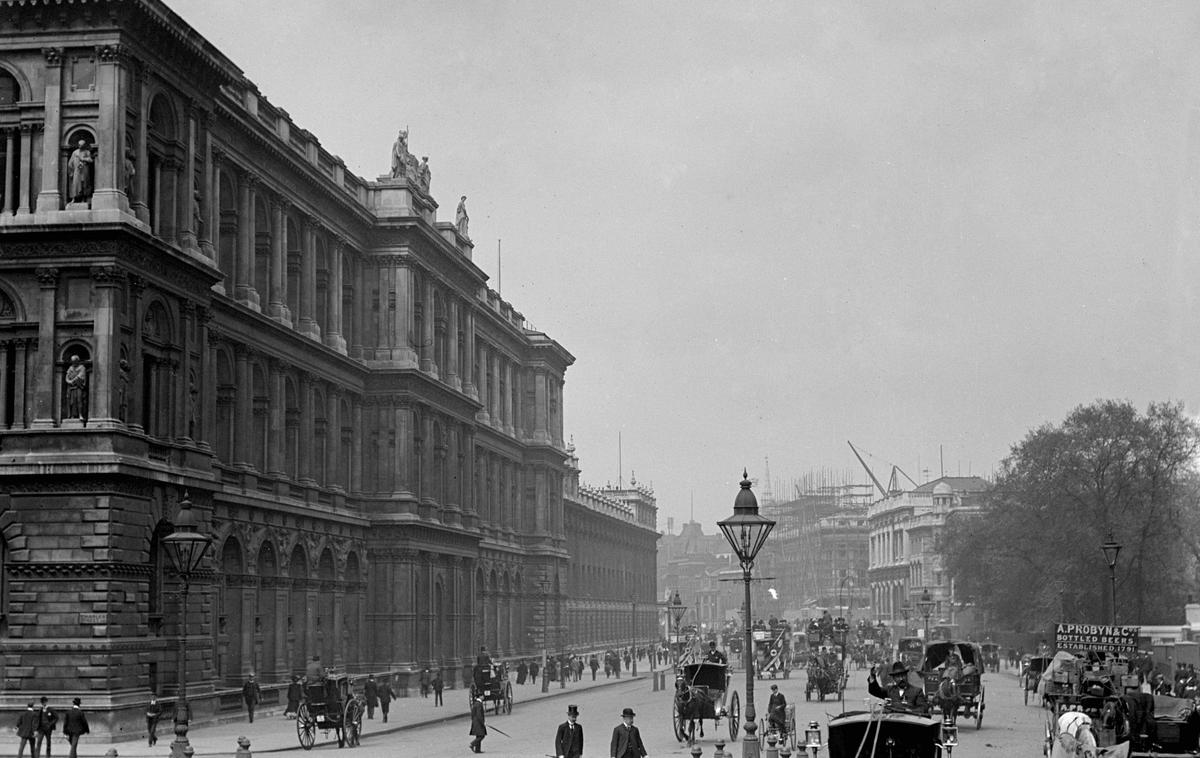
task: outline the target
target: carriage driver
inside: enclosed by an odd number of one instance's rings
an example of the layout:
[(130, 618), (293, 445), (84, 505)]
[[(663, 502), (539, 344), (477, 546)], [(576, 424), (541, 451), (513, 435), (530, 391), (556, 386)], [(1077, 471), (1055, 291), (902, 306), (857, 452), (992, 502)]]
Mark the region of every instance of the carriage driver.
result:
[(786, 734), (787, 721), (786, 716), (786, 698), (779, 690), (778, 685), (771, 683), (770, 688), (771, 693), (768, 704), (768, 721), (769, 727), (782, 734)]
[(715, 641), (709, 641), (709, 649), (705, 657), (706, 662), (723, 664), (727, 664), (727, 657), (723, 652), (717, 649)]
[(929, 706), (923, 689), (912, 685), (908, 679), (908, 670), (904, 663), (897, 661), (893, 664), (890, 673), (893, 682), (885, 689), (878, 681), (877, 674), (877, 667), (872, 667), (871, 671), (868, 676), (868, 690), (871, 695), (888, 700), (890, 706), (904, 710), (908, 710), (920, 712), (928, 712)]

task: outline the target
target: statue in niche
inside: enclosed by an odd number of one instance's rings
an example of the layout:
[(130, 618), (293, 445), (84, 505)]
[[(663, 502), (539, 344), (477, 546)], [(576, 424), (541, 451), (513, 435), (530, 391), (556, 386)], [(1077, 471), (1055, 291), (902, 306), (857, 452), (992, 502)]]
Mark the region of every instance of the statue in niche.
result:
[(464, 238), (469, 239), (468, 230), (469, 218), (466, 207), (467, 195), (462, 195), (456, 210), (456, 220), (455, 222), (458, 234)]
[(124, 189), (127, 196), (131, 201), (135, 200), (133, 191), (135, 186), (134, 181), (136, 174), (136, 168), (134, 160), (135, 157), (133, 151), (126, 151), (124, 161)]
[(94, 160), (92, 152), (84, 139), (78, 139), (77, 147), (72, 153), (68, 161), (68, 170), (70, 178), (69, 190), (71, 202), (86, 202), (91, 198), (93, 190), (93, 176)]
[(407, 142), (408, 138), (408, 133), (407, 129), (400, 130), (392, 149), (391, 174), (391, 178), (404, 178), (406, 171), (406, 158), (409, 154)]
[(70, 359), (70, 364), (66, 371), (65, 380), (67, 391), (67, 418), (83, 418), (86, 412), (86, 393), (88, 381), (86, 366), (82, 362), (78, 354), (73, 354)]
[(192, 439), (195, 439), (197, 422), (196, 412), (198, 403), (198, 392), (195, 373), (190, 371), (189, 376), (188, 405), (188, 429), (187, 436)]
[(123, 422), (127, 421), (128, 399), (128, 385), (130, 378), (131, 367), (129, 363), (126, 359), (119, 360), (120, 383), (118, 393), (118, 418)]
[(204, 221), (201, 210), (201, 192), (198, 178), (193, 177), (193, 198), (192, 207), (193, 229), (197, 237), (204, 238)]

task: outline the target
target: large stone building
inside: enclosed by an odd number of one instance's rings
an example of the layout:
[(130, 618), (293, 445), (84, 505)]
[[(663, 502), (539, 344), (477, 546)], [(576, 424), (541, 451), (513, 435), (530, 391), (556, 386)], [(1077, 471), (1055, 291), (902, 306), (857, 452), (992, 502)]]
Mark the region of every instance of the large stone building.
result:
[[(465, 666), (481, 643), (504, 656), (532, 654), (574, 607), (586, 615), (634, 596), (653, 598), (654, 508), (619, 496), (620, 513), (563, 494), (578, 474), (563, 438), (563, 375), (575, 358), (493, 292), (473, 259), (467, 221), (439, 222), (427, 165), (413, 158), (403, 132), (392, 147), (389, 172), (375, 180), (360, 178), (258, 91), (239, 69), (159, 0), (0, 0), (0, 496), (0, 709), (24, 702), (31, 694), (84, 694), (100, 733), (133, 729), (148, 693), (174, 690), (181, 607), (161, 544), (186, 497), (215, 541), (187, 610), (187, 678), (200, 720), (238, 705), (233, 689), (252, 671), (272, 688), (317, 653), (327, 666), (408, 674), (425, 665)], [(606, 535), (603, 582), (594, 582), (598, 559), (572, 567), (575, 519)], [(617, 639), (614, 630), (598, 630), (570, 638), (581, 645)], [(575, 580), (594, 593), (584, 607)]]
[(929, 620), (932, 633), (934, 627), (944, 626), (953, 634), (968, 634), (974, 631), (960, 624), (961, 606), (955, 596), (953, 582), (943, 569), (938, 539), (951, 513), (977, 513), (982, 505), (981, 497), (988, 487), (987, 482), (978, 476), (944, 477), (924, 483), (910, 491), (895, 491), (870, 505), (868, 512), (870, 564), (868, 573), (873, 604), (880, 619), (891, 626), (895, 639), (917, 629), (923, 630), (925, 619), (919, 616), (917, 601), (927, 589), (933, 602)]

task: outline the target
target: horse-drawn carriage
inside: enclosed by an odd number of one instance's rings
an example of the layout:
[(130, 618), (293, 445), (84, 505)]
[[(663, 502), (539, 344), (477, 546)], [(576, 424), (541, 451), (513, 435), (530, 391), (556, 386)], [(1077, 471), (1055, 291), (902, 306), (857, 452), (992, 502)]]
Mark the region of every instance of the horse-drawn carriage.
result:
[(335, 674), (310, 684), (303, 690), (303, 700), (299, 706), (296, 718), (296, 728), (300, 745), (307, 751), (313, 748), (318, 728), (327, 734), (330, 730), (335, 731), (339, 747), (358, 745), (362, 726), (362, 719), (365, 708), (363, 700), (352, 690), (350, 677), (345, 674)]
[(789, 678), (793, 664), (792, 637), (790, 624), (772, 619), (770, 626), (757, 626), (752, 631), (752, 638), (754, 646), (754, 656), (757, 678), (762, 679), (767, 676), (774, 679), (778, 673), (785, 679)]
[(956, 723), (958, 716), (975, 719), (977, 729), (981, 727), (985, 692), (982, 682), (983, 652), (977, 643), (950, 640), (931, 643), (926, 648), (921, 669), (926, 696), (933, 705), (935, 710), (950, 716), (951, 723)]
[(485, 704), (492, 703), (494, 714), (510, 714), (513, 706), (513, 690), (506, 661), (489, 667), (481, 667), (476, 665), (473, 670), (473, 679), (469, 694), (468, 705), (476, 696), (481, 697)]
[(676, 739), (691, 745), (694, 741), (698, 721), (700, 737), (703, 737), (703, 719), (711, 719), (718, 728), (722, 718), (728, 718), (728, 731), (730, 741), (736, 739), (739, 727), (740, 705), (738, 692), (728, 692), (731, 675), (726, 664), (707, 662), (682, 665), (677, 676), (672, 708), (672, 722)]
[(957, 727), (929, 716), (884, 706), (867, 711), (851, 711), (831, 718), (828, 725), (828, 758), (935, 758), (948, 757), (957, 743)]
[(811, 656), (807, 669), (807, 679), (805, 689), (806, 700), (811, 700), (814, 693), (822, 702), (828, 694), (835, 698), (839, 698), (845, 687), (847, 675), (843, 668), (842, 663), (833, 652), (817, 652)]

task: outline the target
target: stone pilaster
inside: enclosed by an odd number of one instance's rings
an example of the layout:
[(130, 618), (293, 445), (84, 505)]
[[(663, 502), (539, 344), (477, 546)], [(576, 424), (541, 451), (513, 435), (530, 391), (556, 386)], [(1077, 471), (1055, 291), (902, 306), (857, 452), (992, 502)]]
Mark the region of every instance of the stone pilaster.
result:
[(128, 212), (129, 207), (123, 184), (125, 111), (124, 77), (120, 64), (124, 53), (119, 45), (107, 45), (96, 48), (98, 63), (97, 92), (99, 99), (96, 151), (94, 158), (94, 173), (95, 181), (91, 208), (96, 209), (115, 209)]
[(55, 363), (57, 350), (56, 327), (56, 300), (59, 277), (58, 269), (50, 267), (39, 267), (36, 272), (39, 288), (38, 352), (35, 371), (33, 429), (46, 429), (55, 427), (59, 416), (55, 403), (56, 389)]
[[(43, 140), (41, 189), (37, 199), (37, 212), (42, 213), (55, 212), (61, 209), (62, 201), (59, 186), (59, 164), (62, 138), (61, 129), (61, 119), (62, 97), (61, 99), (63, 49), (49, 47), (42, 49), (46, 62), (44, 116), (45, 131)], [(25, 150), (23, 145), (22, 155), (29, 155)], [(23, 203), (28, 211), (27, 203)]]

